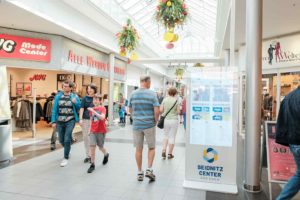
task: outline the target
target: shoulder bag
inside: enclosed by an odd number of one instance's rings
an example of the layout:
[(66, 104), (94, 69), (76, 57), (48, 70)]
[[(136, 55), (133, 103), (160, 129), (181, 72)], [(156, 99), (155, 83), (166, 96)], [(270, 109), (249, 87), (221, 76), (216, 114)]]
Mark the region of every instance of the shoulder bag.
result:
[(163, 116), (161, 115), (157, 125), (158, 128), (163, 129), (164, 127), (164, 122), (165, 118), (174, 107), (177, 103), (177, 99), (174, 104), (171, 108), (166, 114), (167, 115)]

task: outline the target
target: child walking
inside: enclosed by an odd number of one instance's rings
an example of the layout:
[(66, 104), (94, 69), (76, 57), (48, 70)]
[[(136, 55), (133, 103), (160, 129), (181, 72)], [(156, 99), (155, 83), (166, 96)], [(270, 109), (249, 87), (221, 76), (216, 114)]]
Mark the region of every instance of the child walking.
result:
[(126, 122), (125, 124), (125, 116), (126, 118), (125, 113), (125, 106), (121, 104), (119, 104), (119, 110), (120, 124), (123, 126), (125, 126)]
[(104, 154), (103, 165), (107, 164), (109, 156), (109, 154), (105, 148), (104, 149), (105, 136), (107, 131), (106, 128), (105, 120), (106, 114), (106, 108), (103, 106), (101, 106), (101, 102), (102, 98), (100, 94), (95, 94), (94, 98), (93, 96), (93, 101), (94, 107), (93, 107), (88, 108), (91, 118), (91, 124), (89, 137), (90, 139), (90, 145), (91, 163), (90, 167), (87, 172), (88, 173), (92, 173), (95, 169), (95, 157), (96, 145), (98, 146), (100, 151)]

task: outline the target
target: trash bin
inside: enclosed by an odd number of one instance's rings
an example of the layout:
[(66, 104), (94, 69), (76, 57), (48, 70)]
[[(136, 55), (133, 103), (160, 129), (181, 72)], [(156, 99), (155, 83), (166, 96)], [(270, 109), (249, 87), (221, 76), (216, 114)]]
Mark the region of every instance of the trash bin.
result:
[(12, 141), (12, 136), (11, 125), (10, 120), (0, 120), (0, 162), (9, 161), (11, 160), (13, 156)]

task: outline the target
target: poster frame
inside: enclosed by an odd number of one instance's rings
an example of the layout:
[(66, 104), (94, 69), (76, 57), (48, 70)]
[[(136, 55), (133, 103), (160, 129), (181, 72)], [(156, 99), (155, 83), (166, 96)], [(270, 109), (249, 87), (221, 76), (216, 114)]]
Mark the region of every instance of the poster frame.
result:
[(267, 130), (268, 124), (276, 124), (276, 121), (265, 121), (264, 126), (265, 124), (264, 130), (265, 128), (265, 135), (266, 143), (267, 159), (267, 164), (268, 168), (267, 166), (268, 174), (268, 182), (271, 183), (275, 183), (284, 184), (288, 182), (286, 181), (273, 180), (271, 177), (270, 164), (270, 155), (269, 151), (268, 134), (268, 128)]

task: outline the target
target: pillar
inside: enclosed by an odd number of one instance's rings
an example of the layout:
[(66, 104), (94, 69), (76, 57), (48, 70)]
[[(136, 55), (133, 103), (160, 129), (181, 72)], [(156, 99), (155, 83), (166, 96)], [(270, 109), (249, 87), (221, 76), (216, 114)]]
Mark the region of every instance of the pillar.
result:
[(262, 9), (263, 1), (259, 0), (247, 0), (246, 3), (246, 64), (246, 128), (245, 151), (245, 172), (244, 189), (250, 192), (258, 192), (261, 190), (260, 183), (260, 156), (261, 146), (260, 142), (261, 132), (261, 97), (262, 61)]
[(113, 104), (114, 98), (113, 100), (114, 90), (114, 73), (115, 59), (114, 54), (110, 54), (109, 57), (109, 89), (109, 102), (108, 111), (109, 125), (113, 125)]

